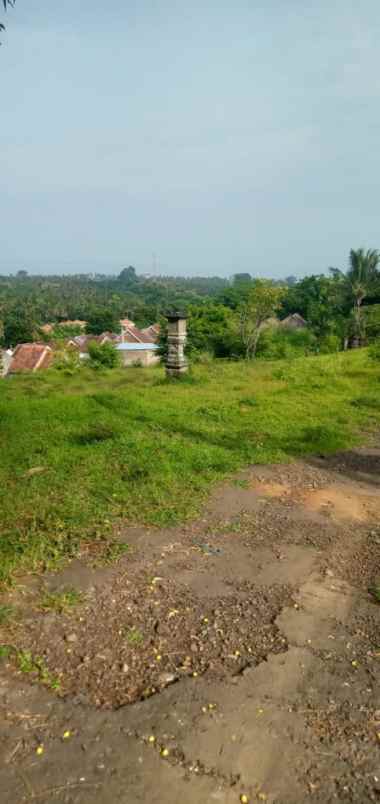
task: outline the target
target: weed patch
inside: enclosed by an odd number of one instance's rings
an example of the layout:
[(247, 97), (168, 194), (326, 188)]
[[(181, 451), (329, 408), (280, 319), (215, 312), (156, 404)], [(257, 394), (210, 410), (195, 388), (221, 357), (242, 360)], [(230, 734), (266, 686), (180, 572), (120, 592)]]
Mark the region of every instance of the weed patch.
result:
[(99, 424), (88, 428), (82, 432), (77, 433), (72, 436), (73, 442), (81, 446), (86, 446), (114, 439), (117, 436), (114, 430), (111, 426), (104, 424)]
[(79, 605), (83, 602), (83, 595), (78, 591), (74, 589), (67, 589), (60, 592), (45, 593), (40, 604), (42, 609), (45, 610), (53, 611), (59, 614), (66, 613)]
[(6, 625), (10, 623), (14, 620), (16, 616), (16, 612), (14, 606), (10, 605), (2, 604), (0, 607), (0, 626)]

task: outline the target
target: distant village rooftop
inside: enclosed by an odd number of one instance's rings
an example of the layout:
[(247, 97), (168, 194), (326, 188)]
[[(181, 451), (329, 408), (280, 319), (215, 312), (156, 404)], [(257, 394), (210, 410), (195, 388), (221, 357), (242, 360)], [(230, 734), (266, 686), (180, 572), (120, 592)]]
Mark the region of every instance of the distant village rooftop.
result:
[(23, 372), (34, 372), (40, 369), (48, 368), (52, 361), (53, 355), (52, 348), (45, 344), (35, 343), (26, 343), (17, 345), (14, 351), (8, 369), (8, 374)]

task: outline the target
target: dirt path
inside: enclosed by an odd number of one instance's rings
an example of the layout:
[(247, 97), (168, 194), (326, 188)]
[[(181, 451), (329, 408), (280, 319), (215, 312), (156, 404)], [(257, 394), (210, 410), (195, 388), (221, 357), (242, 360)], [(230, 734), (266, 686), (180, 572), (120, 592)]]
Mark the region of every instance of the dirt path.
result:
[[(0, 664), (0, 799), (3, 804), (40, 801), (55, 804), (136, 804), (198, 804), (266, 801), (281, 804), (378, 801), (380, 797), (380, 659), (379, 608), (367, 591), (380, 575), (380, 449), (371, 449), (289, 466), (254, 467), (216, 492), (200, 520), (182, 529), (161, 531), (130, 529), (119, 535), (131, 548), (114, 567), (94, 567), (89, 552), (60, 573), (40, 579), (30, 579), (12, 593), (11, 600), (20, 610), (22, 618), (2, 635), (1, 642), (15, 645), (22, 655), (12, 649)], [(83, 594), (80, 604), (61, 613), (53, 607), (41, 608), (41, 595), (56, 595), (70, 587)]]

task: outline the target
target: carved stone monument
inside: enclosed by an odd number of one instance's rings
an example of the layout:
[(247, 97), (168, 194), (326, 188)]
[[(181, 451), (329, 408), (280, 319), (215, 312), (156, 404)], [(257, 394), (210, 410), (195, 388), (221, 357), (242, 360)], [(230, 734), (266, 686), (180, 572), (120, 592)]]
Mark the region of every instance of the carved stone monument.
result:
[(168, 351), (166, 365), (166, 375), (172, 377), (178, 377), (187, 372), (188, 368), (188, 363), (185, 356), (184, 349), (186, 341), (186, 323), (187, 325), (186, 315), (179, 313), (168, 314), (166, 317), (168, 321)]

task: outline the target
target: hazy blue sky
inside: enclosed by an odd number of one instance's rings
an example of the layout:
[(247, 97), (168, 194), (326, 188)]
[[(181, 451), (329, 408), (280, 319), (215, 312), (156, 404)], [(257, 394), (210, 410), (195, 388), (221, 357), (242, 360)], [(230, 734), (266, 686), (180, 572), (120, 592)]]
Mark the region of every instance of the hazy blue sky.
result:
[(349, 247), (379, 247), (380, 109), (380, 0), (243, 0), (211, 2), (166, 0), (78, 0), (64, 3), (52, 0), (17, 0), (15, 8), (6, 14), (7, 30), (0, 52), (1, 100), (0, 149), (0, 273), (17, 270), (113, 272), (131, 263), (144, 272), (151, 269), (155, 252), (159, 272), (227, 275), (244, 270), (264, 277), (324, 271), (330, 265), (345, 266)]

